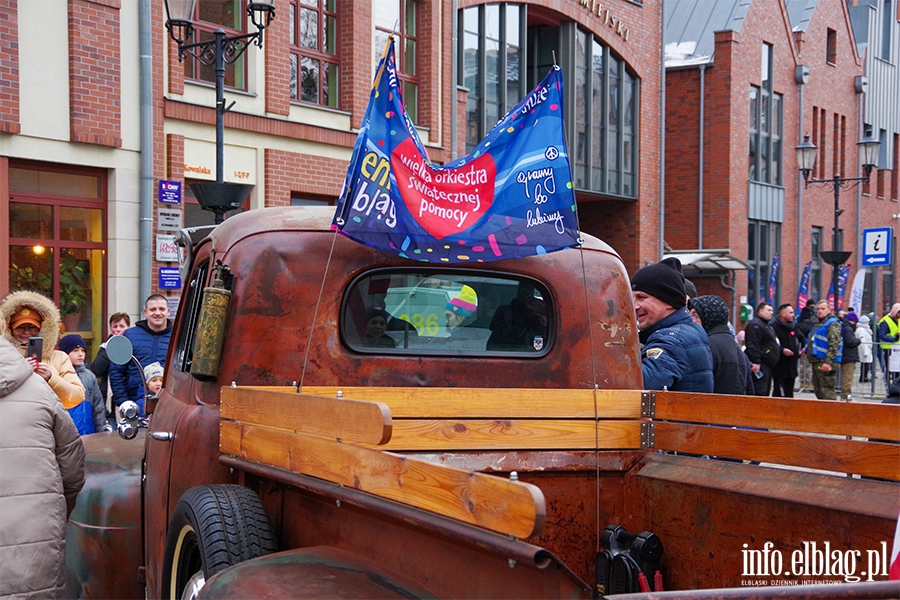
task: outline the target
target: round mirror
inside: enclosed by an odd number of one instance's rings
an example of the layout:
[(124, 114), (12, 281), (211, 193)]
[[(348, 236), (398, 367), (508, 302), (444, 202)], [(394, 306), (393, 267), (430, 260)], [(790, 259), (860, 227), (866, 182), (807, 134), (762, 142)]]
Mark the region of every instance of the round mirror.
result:
[(133, 355), (133, 346), (130, 340), (124, 336), (117, 335), (110, 338), (106, 344), (107, 354), (110, 361), (116, 364), (123, 365), (129, 362)]

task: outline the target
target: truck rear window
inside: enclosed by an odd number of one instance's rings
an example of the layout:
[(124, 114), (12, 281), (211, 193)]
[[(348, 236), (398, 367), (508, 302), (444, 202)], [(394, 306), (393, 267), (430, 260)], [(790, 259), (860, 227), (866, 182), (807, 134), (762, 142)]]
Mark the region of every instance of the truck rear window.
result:
[(355, 351), (371, 353), (481, 355), (520, 355), (541, 356), (546, 354), (552, 341), (553, 310), (549, 292), (544, 285), (533, 279), (501, 274), (475, 274), (471, 272), (410, 269), (405, 271), (383, 270), (368, 273), (356, 279), (348, 288), (342, 308), (340, 329), (343, 342)]

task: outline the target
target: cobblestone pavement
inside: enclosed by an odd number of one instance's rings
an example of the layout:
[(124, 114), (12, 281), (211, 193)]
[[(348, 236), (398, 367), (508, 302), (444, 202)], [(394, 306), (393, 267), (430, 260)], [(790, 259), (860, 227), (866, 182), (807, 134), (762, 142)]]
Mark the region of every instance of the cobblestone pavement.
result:
[[(879, 366), (875, 362), (874, 387), (874, 392), (872, 378), (870, 375), (870, 381), (866, 383), (859, 383), (859, 377), (860, 367), (857, 363), (854, 368), (856, 368), (853, 387), (853, 391), (851, 395), (853, 402), (880, 402), (886, 397), (886, 393), (884, 383), (884, 378)], [(797, 378), (794, 396), (795, 398), (812, 399), (816, 399), (812, 386), (811, 379), (811, 374), (808, 373), (808, 367), (806, 367), (807, 373), (803, 373), (803, 366), (801, 366), (801, 375)]]

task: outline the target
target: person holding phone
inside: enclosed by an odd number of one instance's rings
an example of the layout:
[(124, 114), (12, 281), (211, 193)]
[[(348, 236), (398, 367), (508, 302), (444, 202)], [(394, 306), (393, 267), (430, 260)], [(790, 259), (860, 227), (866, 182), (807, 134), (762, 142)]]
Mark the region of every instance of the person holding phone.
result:
[[(0, 325), (3, 337), (14, 345), (32, 366), (34, 372), (45, 380), (57, 395), (65, 408), (69, 409), (79, 405), (85, 398), (85, 390), (67, 354), (55, 348), (60, 336), (61, 319), (59, 311), (52, 301), (39, 293), (28, 291), (17, 291), (6, 296), (0, 303)], [(29, 338), (41, 338), (40, 359), (28, 355)], [(33, 353), (38, 345), (36, 341), (31, 344)]]

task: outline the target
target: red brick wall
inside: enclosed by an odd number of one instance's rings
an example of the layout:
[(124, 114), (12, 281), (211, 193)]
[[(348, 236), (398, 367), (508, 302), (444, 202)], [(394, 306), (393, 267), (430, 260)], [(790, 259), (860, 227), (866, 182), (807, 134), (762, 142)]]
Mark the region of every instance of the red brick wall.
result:
[[(347, 169), (347, 162), (336, 159), (267, 148), (264, 156), (266, 189), (265, 194), (265, 206), (290, 206), (292, 190), (309, 195), (336, 197), (340, 191)], [(310, 177), (309, 173), (315, 173), (315, 177)]]
[(69, 0), (68, 11), (69, 41), (70, 141), (115, 147), (121, 147), (121, 92), (120, 29), (119, 16), (120, 0)]
[(18, 0), (0, 0), (0, 132), (16, 134), (20, 133), (19, 92), (18, 22)]
[(289, 115), (290, 111), (290, 33), (289, 12), (286, 8), (282, 8), (279, 15), (264, 32), (264, 46), (266, 75), (265, 94), (265, 106), (268, 113), (284, 116)]
[(371, 2), (341, 2), (339, 18), (340, 36), (340, 109), (351, 113), (351, 127), (357, 131), (361, 125), (369, 97), (373, 74), (373, 43)]

